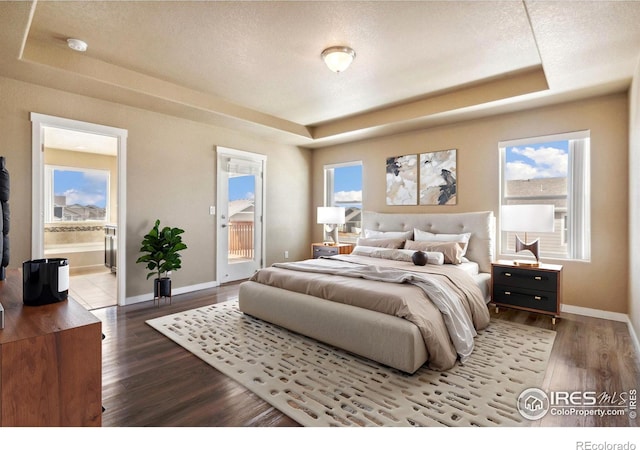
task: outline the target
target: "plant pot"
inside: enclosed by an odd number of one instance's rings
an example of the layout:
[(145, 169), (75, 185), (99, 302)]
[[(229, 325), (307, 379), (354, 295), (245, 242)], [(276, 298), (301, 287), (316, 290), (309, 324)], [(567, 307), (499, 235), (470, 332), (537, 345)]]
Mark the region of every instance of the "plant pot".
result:
[(154, 298), (167, 297), (171, 297), (171, 279), (167, 277), (162, 278), (158, 278), (154, 279)]

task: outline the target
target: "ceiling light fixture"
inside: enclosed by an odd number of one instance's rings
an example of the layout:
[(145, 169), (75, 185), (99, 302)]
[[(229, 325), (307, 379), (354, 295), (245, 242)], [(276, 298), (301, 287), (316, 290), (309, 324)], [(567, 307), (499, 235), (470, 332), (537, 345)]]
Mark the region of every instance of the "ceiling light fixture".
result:
[(326, 49), (320, 54), (328, 68), (334, 72), (338, 73), (342, 72), (348, 68), (356, 56), (355, 51), (349, 47), (343, 46), (334, 46)]
[(84, 52), (86, 51), (88, 47), (87, 43), (79, 39), (71, 38), (70, 37), (67, 41), (68, 46), (73, 50), (80, 52)]

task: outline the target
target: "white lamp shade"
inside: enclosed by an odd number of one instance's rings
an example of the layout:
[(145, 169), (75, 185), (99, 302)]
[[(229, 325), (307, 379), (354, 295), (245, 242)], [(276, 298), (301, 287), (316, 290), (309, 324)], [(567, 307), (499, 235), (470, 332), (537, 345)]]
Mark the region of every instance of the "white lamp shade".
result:
[(502, 206), (501, 213), (501, 228), (503, 231), (526, 232), (554, 232), (554, 205), (542, 204), (525, 204), (523, 205), (508, 205)]
[(317, 207), (317, 224), (345, 224), (345, 207)]

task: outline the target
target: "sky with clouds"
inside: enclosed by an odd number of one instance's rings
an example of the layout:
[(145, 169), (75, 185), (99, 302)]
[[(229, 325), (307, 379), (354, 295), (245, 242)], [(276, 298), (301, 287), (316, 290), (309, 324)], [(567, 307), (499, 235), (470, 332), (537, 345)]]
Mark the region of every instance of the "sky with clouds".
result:
[(362, 165), (355, 165), (353, 166), (336, 167), (334, 170), (334, 200), (336, 204), (345, 205), (352, 204), (357, 205), (362, 203)]
[(251, 175), (244, 175), (246, 176), (241, 176), (229, 178), (229, 182), (228, 186), (229, 192), (229, 201), (240, 200), (251, 200), (255, 198), (255, 176)]
[(54, 172), (54, 192), (56, 196), (65, 196), (67, 205), (97, 206), (103, 208), (106, 206), (108, 183), (109, 176), (107, 171), (90, 171), (62, 170), (56, 169)]
[(568, 163), (568, 141), (561, 141), (557, 142), (549, 142), (542, 144), (538, 144), (522, 146), (514, 146), (506, 148), (506, 178), (509, 180), (522, 180), (540, 178), (567, 177)]

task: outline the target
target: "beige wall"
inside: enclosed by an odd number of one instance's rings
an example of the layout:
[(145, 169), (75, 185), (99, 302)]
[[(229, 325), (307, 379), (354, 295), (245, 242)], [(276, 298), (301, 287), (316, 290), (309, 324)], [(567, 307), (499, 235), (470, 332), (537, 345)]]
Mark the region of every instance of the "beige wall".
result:
[(629, 172), (630, 176), (629, 185), (629, 207), (630, 251), (629, 268), (630, 278), (629, 313), (632, 325), (636, 334), (636, 340), (640, 335), (640, 275), (640, 228), (640, 59), (635, 71), (629, 98), (630, 119)]
[(283, 260), (284, 251), (288, 250), (291, 258), (305, 258), (309, 252), (310, 151), (267, 141), (250, 135), (38, 86), (0, 77), (0, 155), (5, 156), (11, 179), (11, 256), (10, 267), (19, 268), (24, 260), (30, 259), (31, 187), (31, 131), (30, 112), (34, 112), (127, 129), (127, 247), (126, 252), (127, 272), (126, 297), (149, 293), (152, 289), (143, 266), (135, 264), (141, 239), (158, 217), (164, 225), (183, 227), (186, 231), (184, 239), (189, 247), (183, 254), (183, 268), (172, 275), (174, 288), (215, 281), (215, 217), (209, 215), (209, 205), (215, 205), (215, 144), (267, 155), (266, 222), (266, 264)]
[[(592, 262), (580, 262), (543, 259), (544, 262), (564, 264), (564, 302), (570, 305), (622, 313), (628, 312), (628, 160), (628, 101), (626, 92), (589, 100), (464, 122), (406, 134), (341, 145), (313, 151), (313, 187), (312, 206), (321, 205), (323, 200), (323, 164), (363, 160), (363, 209), (384, 212), (461, 212), (491, 210), (499, 215), (499, 141), (587, 129), (591, 129), (592, 183)], [(454, 206), (387, 206), (385, 199), (385, 162), (387, 157), (448, 149), (457, 148), (458, 204)], [(312, 224), (312, 238), (321, 240), (321, 227)]]

